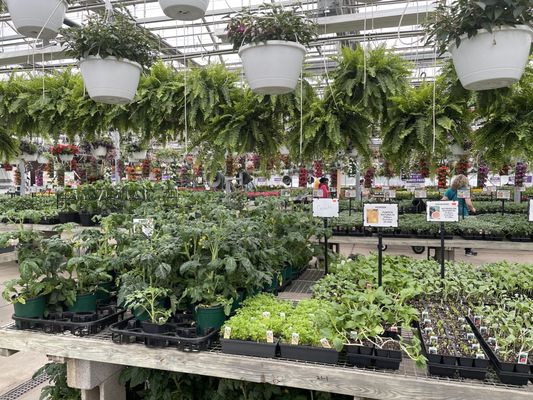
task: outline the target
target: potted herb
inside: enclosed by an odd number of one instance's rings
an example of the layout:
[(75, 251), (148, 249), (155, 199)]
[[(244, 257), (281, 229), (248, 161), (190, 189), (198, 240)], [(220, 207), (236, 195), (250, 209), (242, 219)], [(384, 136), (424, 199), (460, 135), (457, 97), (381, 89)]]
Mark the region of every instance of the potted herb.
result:
[(447, 50), (452, 54), (453, 62), (459, 78), (464, 88), (470, 90), (485, 90), (506, 87), (518, 81), (524, 73), (530, 51), (533, 32), (530, 26), (533, 19), (533, 13), (530, 0), (507, 0), (503, 1), (483, 0), (478, 1), (464, 0), (457, 0), (448, 5), (443, 0), (437, 4), (434, 21), (428, 24), (429, 41), (436, 43), (442, 54)]
[(39, 154), (38, 155), (39, 148), (37, 145), (31, 142), (24, 140), (23, 139), (20, 143), (19, 148), (20, 148), (21, 156), (20, 156), (24, 161), (29, 162), (34, 162), (38, 160)]
[(191, 21), (203, 18), (209, 4), (209, 0), (159, 0), (159, 3), (163, 11), (169, 18), (184, 21)]
[(70, 287), (71, 294), (67, 302), (68, 311), (79, 313), (94, 313), (97, 309), (97, 291), (101, 282), (106, 282), (112, 279), (103, 266), (103, 262), (100, 256), (92, 254), (87, 254), (82, 256), (70, 258), (67, 262), (66, 266), (66, 270), (69, 274), (68, 282), (74, 283)]
[[(176, 310), (176, 298), (171, 289), (149, 286), (145, 288), (135, 291), (126, 297), (125, 307), (133, 309), (137, 313), (141, 315), (146, 313), (148, 318), (140, 322), (142, 328), (145, 333), (163, 335), (169, 331), (169, 327), (167, 323), (174, 314)], [(164, 346), (165, 342), (152, 339), (148, 339), (147, 345), (152, 346)], [(165, 307), (165, 303), (170, 299), (170, 307)]]
[(303, 62), (306, 52), (306, 47), (316, 35), (316, 25), (302, 14), (301, 9), (297, 6), (289, 7), (273, 4), (263, 4), (256, 10), (245, 8), (231, 19), (226, 29), (229, 40), (233, 43), (234, 49), (239, 49), (239, 54), (243, 63), (243, 67), (249, 86), (254, 92), (262, 94), (281, 94), (290, 92), (294, 90), (301, 72)]
[(135, 23), (132, 19), (121, 13), (115, 12), (104, 16), (97, 14), (92, 15), (84, 26), (69, 28), (62, 31), (63, 36), (62, 41), (66, 46), (69, 55), (79, 60), (81, 73), (89, 94), (94, 101), (112, 104), (125, 104), (131, 102), (136, 92), (142, 70), (151, 66), (155, 59), (155, 49), (158, 45), (150, 36), (148, 31)]
[(131, 142), (126, 145), (126, 152), (131, 160), (138, 161), (146, 159), (147, 153), (147, 146), (138, 142)]
[(62, 25), (68, 7), (69, 1), (65, 0), (6, 0), (6, 4), (16, 29), (23, 36), (47, 40), (55, 38)]
[(90, 143), (90, 150), (93, 157), (98, 158), (102, 158), (106, 156), (109, 150), (113, 149), (113, 142), (110, 138), (107, 137), (94, 140)]
[(79, 147), (75, 145), (63, 144), (57, 144), (50, 148), (50, 152), (54, 155), (58, 156), (62, 162), (69, 162), (73, 160), (75, 155), (79, 153)]

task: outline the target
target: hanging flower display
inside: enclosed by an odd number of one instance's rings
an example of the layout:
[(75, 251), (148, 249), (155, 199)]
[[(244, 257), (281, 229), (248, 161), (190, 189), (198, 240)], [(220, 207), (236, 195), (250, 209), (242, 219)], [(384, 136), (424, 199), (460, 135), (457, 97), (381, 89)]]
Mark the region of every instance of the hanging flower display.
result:
[(486, 182), (488, 178), (489, 168), (485, 165), (480, 165), (478, 169), (477, 180), (477, 187), (479, 188), (483, 188), (486, 186)]
[(426, 160), (425, 159), (421, 159), (419, 163), (419, 175), (423, 177), (424, 178), (428, 178), (430, 174), (430, 171), (429, 166)]
[(142, 177), (147, 179), (150, 175), (151, 165), (151, 160), (147, 158), (143, 161), (142, 166)]
[(467, 175), (470, 167), (470, 164), (468, 160), (468, 156), (465, 155), (460, 158), (457, 162), (455, 166), (455, 174), (458, 175)]
[(444, 165), (442, 165), (438, 167), (436, 171), (437, 175), (438, 187), (439, 189), (443, 189), (447, 187), (447, 181), (449, 174), (450, 170), (448, 166)]
[(371, 188), (375, 175), (375, 169), (372, 167), (371, 167), (366, 170), (364, 177), (364, 187), (367, 188)]
[(313, 166), (313, 170), (315, 178), (316, 177), (322, 177), (323, 173), (323, 166), (321, 161), (314, 161)]
[(299, 187), (301, 187), (305, 188), (307, 186), (308, 172), (306, 168), (302, 166), (299, 170)]
[(522, 187), (524, 183), (524, 181), (528, 167), (526, 163), (520, 162), (519, 161), (516, 165), (515, 170), (515, 186), (518, 187)]

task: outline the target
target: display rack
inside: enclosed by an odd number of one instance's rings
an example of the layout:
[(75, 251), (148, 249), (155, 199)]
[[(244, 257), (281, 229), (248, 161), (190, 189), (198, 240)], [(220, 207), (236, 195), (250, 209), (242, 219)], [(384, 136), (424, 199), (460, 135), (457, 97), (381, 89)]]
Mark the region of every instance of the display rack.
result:
[[(409, 360), (403, 360), (399, 371), (385, 371), (360, 369), (341, 363), (335, 366), (276, 359), (266, 359), (222, 354), (218, 345), (205, 352), (184, 352), (170, 348), (158, 349), (136, 344), (118, 345), (112, 342), (109, 330), (96, 335), (81, 338), (66, 334), (51, 335), (30, 331), (19, 331), (11, 324), (0, 329), (0, 354), (12, 354), (17, 351), (40, 352), (67, 363), (69, 382), (84, 390), (92, 390), (96, 386), (107, 382), (118, 374), (123, 365), (225, 378), (343, 394), (358, 398), (407, 400), (420, 399), (443, 400), (492, 400), (533, 399), (533, 386), (516, 387), (499, 384), (491, 378), (481, 383), (468, 380), (433, 378), (428, 376), (425, 368), (418, 368)], [(123, 396), (117, 396), (117, 387), (113, 387), (113, 395), (104, 396), (101, 387), (99, 399), (119, 400)]]

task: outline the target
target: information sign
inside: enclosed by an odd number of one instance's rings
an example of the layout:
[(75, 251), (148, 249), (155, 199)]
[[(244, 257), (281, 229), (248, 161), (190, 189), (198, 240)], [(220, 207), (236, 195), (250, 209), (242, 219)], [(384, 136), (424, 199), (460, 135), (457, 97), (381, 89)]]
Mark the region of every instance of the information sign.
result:
[(352, 189), (349, 189), (345, 190), (345, 197), (348, 198), (356, 198), (357, 196), (357, 191)]
[(427, 222), (458, 222), (459, 218), (458, 205), (458, 201), (436, 201), (432, 202), (427, 202)]
[(335, 218), (339, 216), (339, 204), (338, 199), (332, 199), (321, 198), (317, 199), (313, 199), (313, 217), (330, 218)]
[(398, 227), (398, 204), (364, 204), (364, 226), (369, 227)]
[(414, 197), (418, 199), (423, 199), (427, 198), (427, 191), (425, 190), (415, 190), (414, 193)]
[(322, 198), (323, 196), (323, 191), (320, 189), (314, 189), (313, 192), (313, 197), (316, 198)]
[(511, 198), (511, 191), (509, 190), (498, 190), (496, 193), (496, 198), (500, 200), (510, 200)]

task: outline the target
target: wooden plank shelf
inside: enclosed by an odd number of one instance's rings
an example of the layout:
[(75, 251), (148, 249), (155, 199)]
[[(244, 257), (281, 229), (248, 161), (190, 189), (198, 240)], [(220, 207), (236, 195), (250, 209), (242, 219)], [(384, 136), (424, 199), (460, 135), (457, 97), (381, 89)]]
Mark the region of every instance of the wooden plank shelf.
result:
[(10, 325), (0, 329), (0, 348), (12, 351), (31, 351), (69, 360), (83, 360), (97, 364), (102, 363), (123, 366), (133, 366), (225, 378), (343, 394), (361, 398), (407, 400), (420, 399), (443, 400), (496, 400), (533, 399), (533, 385), (522, 387), (511, 387), (491, 382), (429, 378), (425, 369), (418, 369), (412, 362), (404, 360), (399, 371), (376, 371), (356, 368), (344, 365), (330, 366), (279, 359), (266, 359), (222, 354), (217, 347), (207, 352), (185, 353), (172, 348), (156, 349), (137, 344), (129, 344), (119, 345), (112, 342), (108, 331), (92, 336), (81, 338), (68, 334), (52, 335), (29, 331), (20, 331)]

